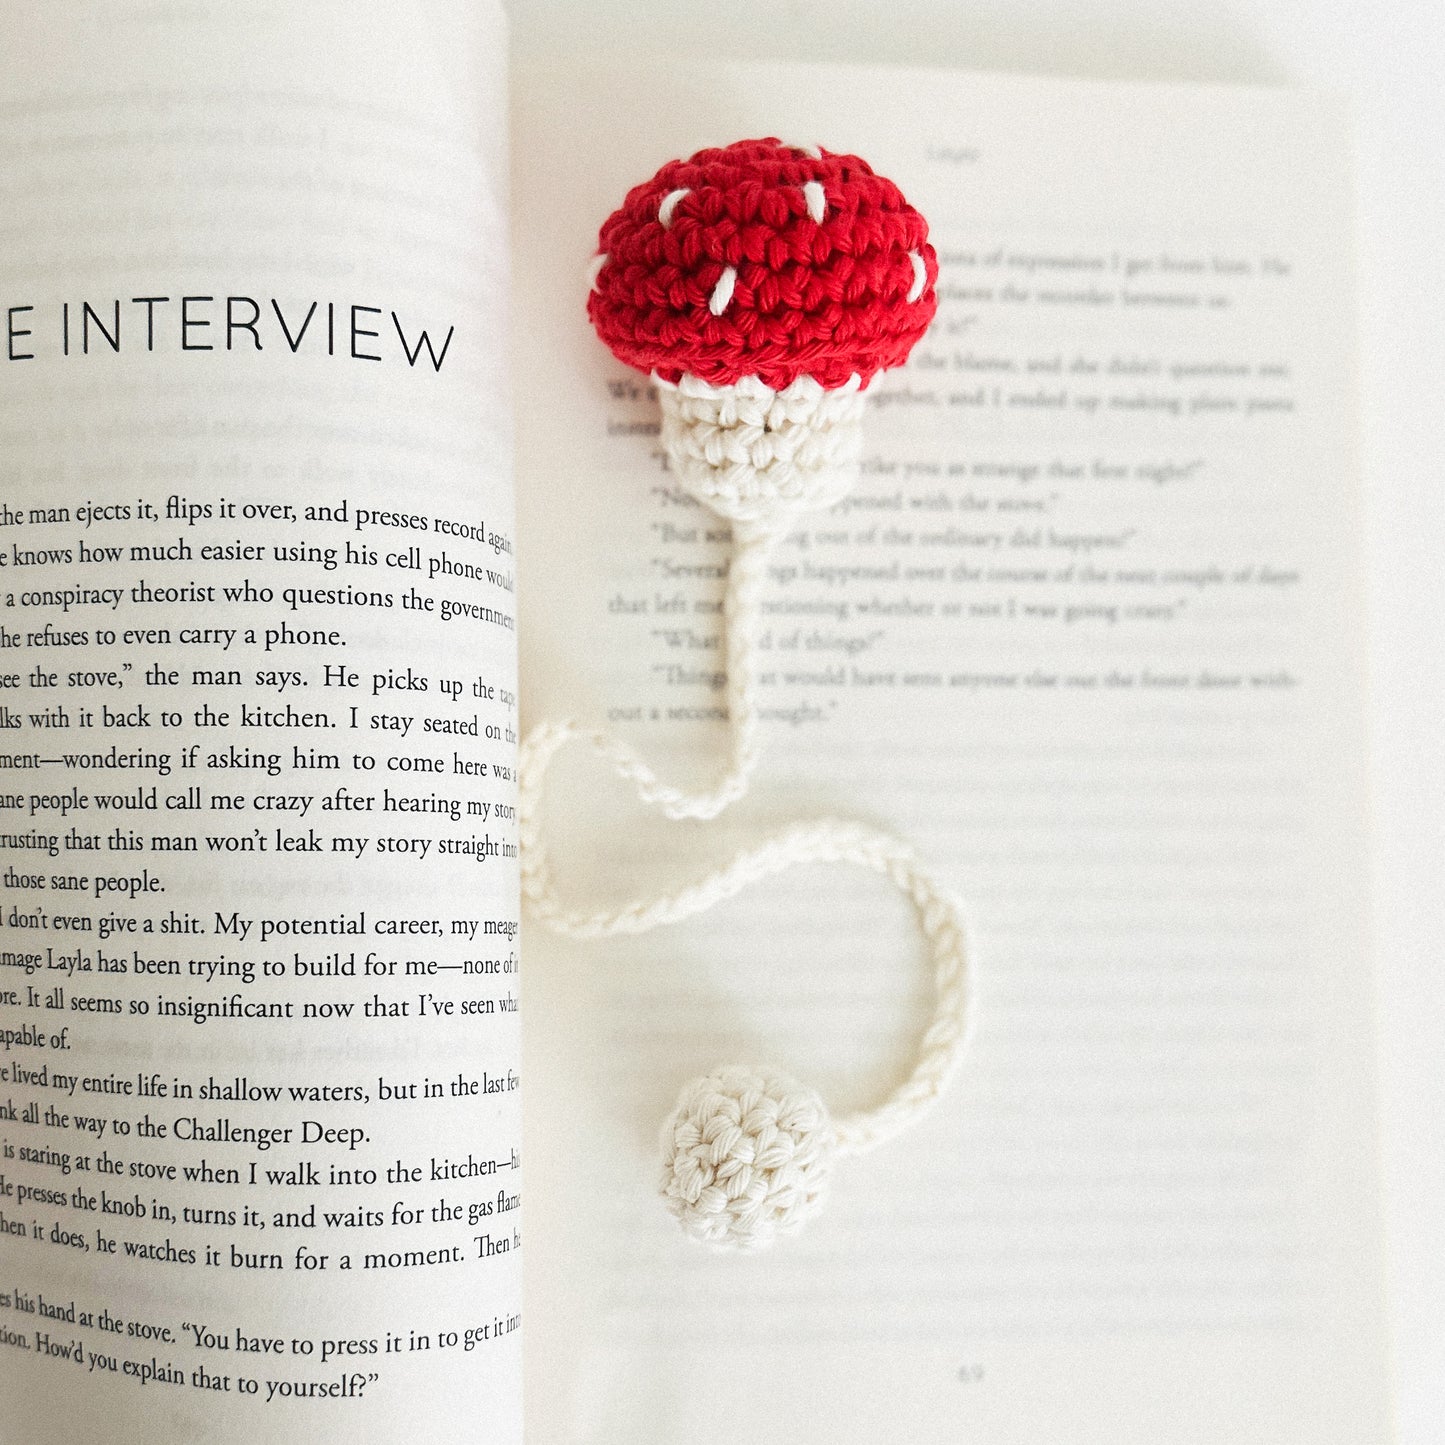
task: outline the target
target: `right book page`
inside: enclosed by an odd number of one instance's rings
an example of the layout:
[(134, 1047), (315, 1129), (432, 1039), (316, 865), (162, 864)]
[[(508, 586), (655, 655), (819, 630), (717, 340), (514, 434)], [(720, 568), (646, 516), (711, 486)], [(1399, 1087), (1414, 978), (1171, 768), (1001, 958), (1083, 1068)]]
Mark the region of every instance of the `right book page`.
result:
[(589, 756), (558, 764), (547, 802), (560, 888), (596, 907), (677, 885), (784, 821), (823, 814), (859, 817), (908, 837), (969, 906), (979, 1028), (959, 1083), (913, 1133), (838, 1168), (828, 1210), (801, 1235), (760, 1256), (714, 1256), (684, 1238), (656, 1199), (657, 1127), (683, 1082), (718, 1062), (773, 1063), (819, 1088), (837, 1113), (869, 1106), (906, 1068), (931, 1002), (910, 912), (885, 883), (813, 866), (783, 876), (689, 924), (630, 940), (574, 945), (533, 929), (526, 938), (528, 1436), (539, 1442), (914, 1442), (1358, 1445), (1390, 1436), (1372, 1078), (1360, 514), (1355, 457), (1352, 223), (1348, 125), (1336, 104), (1284, 91), (1134, 87), (949, 74), (719, 65), (709, 71), (633, 62), (519, 72), (514, 99), (520, 612), (526, 717), (609, 722), (680, 781), (703, 782), (722, 764), (720, 602), (728, 529), (671, 484), (648, 383), (614, 362), (587, 328), (585, 271), (604, 217), (670, 157), (755, 134), (864, 155), (928, 217), (940, 261), (940, 315), (905, 370), (875, 380), (858, 488), (835, 510), (799, 519), (768, 569), (761, 648), (764, 761), (748, 798), (713, 825), (649, 818)]

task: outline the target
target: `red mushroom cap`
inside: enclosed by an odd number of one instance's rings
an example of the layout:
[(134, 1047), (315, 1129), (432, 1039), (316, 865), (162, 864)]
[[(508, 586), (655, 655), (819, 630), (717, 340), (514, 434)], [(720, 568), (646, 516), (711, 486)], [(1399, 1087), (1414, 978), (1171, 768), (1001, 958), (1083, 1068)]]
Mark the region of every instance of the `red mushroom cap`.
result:
[(894, 185), (855, 156), (798, 148), (767, 139), (744, 141), (672, 162), (631, 192), (600, 229), (597, 270), (587, 310), (598, 335), (621, 361), (675, 383), (685, 372), (718, 386), (752, 375), (778, 391), (805, 375), (829, 389), (844, 385), (855, 372), (865, 386), (877, 371), (901, 365), (936, 313), (937, 263), (924, 220)]

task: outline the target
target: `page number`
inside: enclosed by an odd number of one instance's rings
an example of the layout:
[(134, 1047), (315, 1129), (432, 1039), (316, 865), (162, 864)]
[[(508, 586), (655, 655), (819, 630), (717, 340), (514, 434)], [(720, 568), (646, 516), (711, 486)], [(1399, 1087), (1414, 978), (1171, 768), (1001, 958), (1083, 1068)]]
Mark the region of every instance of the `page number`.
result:
[(981, 1363), (965, 1363), (958, 1367), (956, 1376), (958, 1383), (966, 1385), (974, 1385), (982, 1383), (985, 1377), (985, 1366)]

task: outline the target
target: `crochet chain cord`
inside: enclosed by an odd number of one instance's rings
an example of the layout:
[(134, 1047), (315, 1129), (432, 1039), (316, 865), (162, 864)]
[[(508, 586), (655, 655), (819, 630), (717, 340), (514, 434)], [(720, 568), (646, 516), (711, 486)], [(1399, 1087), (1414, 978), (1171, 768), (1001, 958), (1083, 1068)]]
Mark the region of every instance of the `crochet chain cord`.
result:
[[(586, 734), (619, 775), (633, 782), (643, 803), (659, 807), (669, 819), (713, 819), (745, 793), (759, 756), (754, 667), (754, 630), (750, 620), (757, 614), (765, 560), (773, 540), (772, 533), (736, 530), (737, 540), (729, 568), (724, 604), (729, 747), (727, 768), (721, 778), (706, 792), (689, 792), (663, 781), (643, 757), (619, 739), (597, 729)], [(523, 743), (523, 762), (532, 740)], [(524, 808), (527, 800), (524, 789), (519, 806)]]
[(962, 1061), (972, 1031), (973, 1011), (968, 977), (966, 934), (960, 906), (923, 868), (912, 848), (896, 838), (860, 823), (828, 818), (790, 825), (673, 893), (635, 899), (617, 908), (588, 913), (569, 909), (557, 893), (544, 840), (540, 805), (546, 773), (558, 750), (575, 739), (587, 740), (609, 760), (630, 759), (629, 766), (617, 768), (625, 777), (656, 776), (629, 748), (606, 734), (568, 721), (539, 723), (522, 742), (519, 766), (519, 819), (522, 895), (533, 917), (557, 933), (584, 939), (638, 934), (694, 916), (795, 865), (807, 863), (851, 863), (886, 875), (913, 903), (934, 973), (935, 1007), (909, 1076), (877, 1107), (833, 1122), (838, 1151), (858, 1154), (885, 1142), (913, 1123), (941, 1095)]

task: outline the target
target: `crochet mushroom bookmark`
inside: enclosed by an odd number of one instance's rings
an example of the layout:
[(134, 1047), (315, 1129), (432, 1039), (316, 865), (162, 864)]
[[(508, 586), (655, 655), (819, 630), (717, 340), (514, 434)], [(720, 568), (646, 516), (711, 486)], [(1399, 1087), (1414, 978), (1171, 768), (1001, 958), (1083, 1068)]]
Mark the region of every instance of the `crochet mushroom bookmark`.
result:
[(730, 739), (728, 764), (712, 788), (696, 793), (664, 782), (635, 750), (604, 732), (568, 722), (539, 724), (522, 744), (519, 805), (523, 899), (541, 923), (577, 938), (637, 933), (691, 916), (798, 862), (849, 862), (887, 875), (913, 902), (934, 970), (937, 1005), (909, 1076), (874, 1110), (834, 1121), (817, 1093), (774, 1070), (731, 1065), (686, 1087), (663, 1131), (665, 1200), (689, 1234), (717, 1245), (753, 1248), (797, 1227), (821, 1205), (834, 1157), (871, 1148), (905, 1128), (939, 1095), (961, 1061), (971, 1021), (960, 908), (926, 873), (907, 844), (861, 824), (826, 818), (793, 825), (680, 891), (592, 915), (567, 910), (555, 890), (543, 838), (539, 802), (546, 769), (559, 747), (583, 737), (670, 818), (712, 818), (745, 793), (759, 756), (753, 652), (765, 555), (796, 515), (837, 502), (857, 479), (865, 389), (878, 371), (901, 364), (934, 317), (937, 267), (924, 220), (893, 185), (856, 157), (758, 139), (673, 161), (633, 191), (602, 227), (587, 308), (595, 329), (618, 358), (651, 374), (659, 389), (664, 445), (681, 486), (732, 523), (733, 543), (724, 611)]

